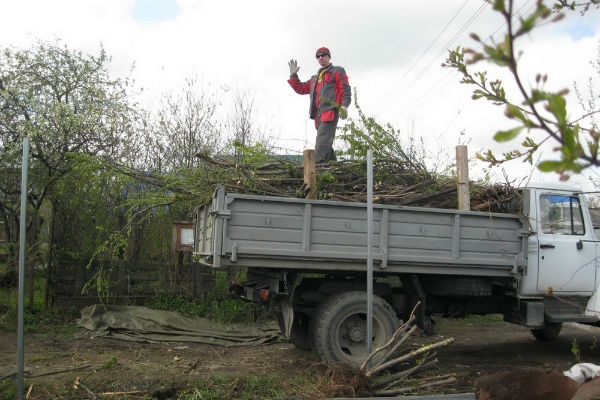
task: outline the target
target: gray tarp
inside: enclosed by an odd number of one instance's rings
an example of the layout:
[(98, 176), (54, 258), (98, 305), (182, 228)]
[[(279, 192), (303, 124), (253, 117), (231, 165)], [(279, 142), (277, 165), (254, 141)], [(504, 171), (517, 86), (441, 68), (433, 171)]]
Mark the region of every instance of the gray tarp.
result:
[(137, 306), (96, 305), (82, 309), (81, 318), (77, 321), (78, 325), (91, 331), (97, 336), (104, 336), (119, 339), (134, 341), (158, 341), (181, 342), (193, 342), (224, 346), (246, 346), (281, 341), (280, 330), (275, 322), (263, 326), (241, 325), (227, 325), (200, 318), (187, 317), (174, 312), (149, 309), (145, 307)]

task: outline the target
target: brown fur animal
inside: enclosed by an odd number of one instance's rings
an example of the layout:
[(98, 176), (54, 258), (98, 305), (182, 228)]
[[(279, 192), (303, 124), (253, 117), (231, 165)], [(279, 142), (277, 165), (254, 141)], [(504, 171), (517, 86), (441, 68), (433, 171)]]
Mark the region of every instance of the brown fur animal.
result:
[(600, 377), (596, 377), (582, 384), (575, 394), (572, 398), (572, 400), (596, 400), (600, 399)]
[(551, 369), (531, 368), (497, 372), (488, 376), (481, 378), (476, 381), (476, 400), (570, 400), (575, 394), (580, 386), (572, 379), (565, 376), (559, 370)]

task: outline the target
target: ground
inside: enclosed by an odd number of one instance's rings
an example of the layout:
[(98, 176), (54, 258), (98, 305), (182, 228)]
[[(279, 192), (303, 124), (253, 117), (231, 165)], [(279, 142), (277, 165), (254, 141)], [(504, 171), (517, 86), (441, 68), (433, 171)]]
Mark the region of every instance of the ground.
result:
[[(198, 344), (178, 343), (142, 344), (103, 338), (75, 338), (71, 335), (44, 333), (26, 334), (25, 365), (31, 375), (88, 365), (87, 368), (58, 374), (26, 379), (26, 387), (33, 385), (29, 399), (63, 398), (88, 399), (88, 395), (83, 388), (73, 389), (76, 378), (95, 394), (111, 392), (142, 392), (119, 395), (104, 395), (99, 398), (177, 398), (184, 395), (191, 399), (218, 398), (252, 398), (246, 387), (244, 394), (239, 394), (237, 385), (256, 382), (256, 398), (278, 397), (277, 393), (290, 393), (299, 398), (310, 398), (311, 390), (302, 390), (302, 385), (311, 386), (324, 374), (325, 368), (312, 353), (300, 350), (287, 342), (254, 347), (228, 348)], [(458, 382), (439, 390), (448, 393), (473, 392), (475, 380), (480, 376), (497, 371), (522, 367), (552, 367), (563, 371), (579, 361), (600, 364), (600, 350), (595, 346), (600, 330), (571, 323), (565, 325), (559, 337), (551, 342), (538, 342), (525, 327), (502, 322), (497, 319), (453, 320), (437, 318), (436, 335), (428, 337), (415, 337), (409, 347), (453, 336), (456, 342), (438, 351), (439, 374), (458, 373)], [(15, 332), (0, 332), (0, 378), (15, 371), (17, 344)], [(220, 384), (230, 387), (230, 392), (212, 396), (198, 387), (208, 388)], [(16, 381), (4, 379), (3, 384)], [(273, 387), (266, 391), (270, 383)]]

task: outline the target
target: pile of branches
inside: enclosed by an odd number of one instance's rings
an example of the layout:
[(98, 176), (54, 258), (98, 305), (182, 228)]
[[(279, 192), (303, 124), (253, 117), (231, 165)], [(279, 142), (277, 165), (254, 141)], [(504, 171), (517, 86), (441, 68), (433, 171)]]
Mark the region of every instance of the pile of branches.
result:
[(369, 386), (375, 396), (396, 396), (401, 394), (449, 384), (456, 382), (456, 374), (433, 375), (423, 376), (423, 372), (432, 370), (438, 365), (435, 350), (452, 343), (455, 339), (449, 338), (408, 351), (402, 352), (403, 348), (407, 341), (418, 329), (414, 322), (415, 318), (413, 315), (398, 329), (388, 343), (372, 352), (361, 366), (360, 370), (369, 381)]
[[(457, 205), (457, 191), (456, 178), (431, 173), (423, 166), (404, 160), (387, 158), (374, 160), (373, 168), (374, 182), (374, 203), (410, 206), (416, 206), (455, 209)], [(210, 169), (212, 176), (219, 176), (223, 181), (217, 183), (225, 184), (232, 192), (303, 198), (307, 193), (303, 177), (303, 165), (297, 161), (283, 158), (275, 158), (270, 162), (258, 165), (239, 163), (214, 159), (205, 154), (198, 154), (204, 167)], [(366, 202), (367, 188), (367, 166), (365, 160), (344, 160), (342, 161), (316, 165), (318, 198), (323, 199), (356, 202)], [(471, 210), (498, 212), (517, 212), (521, 192), (507, 183), (492, 185), (471, 184)]]
[(408, 320), (398, 329), (387, 343), (373, 351), (358, 369), (345, 363), (329, 364), (316, 383), (309, 388), (297, 388), (297, 394), (307, 398), (323, 399), (337, 397), (375, 396), (390, 397), (417, 392), (427, 391), (449, 385), (457, 381), (456, 373), (439, 374), (435, 371), (439, 363), (436, 357), (437, 350), (453, 342), (454, 338), (449, 338), (429, 344), (416, 347), (408, 342), (411, 337), (418, 333), (414, 313), (421, 303), (418, 302)]

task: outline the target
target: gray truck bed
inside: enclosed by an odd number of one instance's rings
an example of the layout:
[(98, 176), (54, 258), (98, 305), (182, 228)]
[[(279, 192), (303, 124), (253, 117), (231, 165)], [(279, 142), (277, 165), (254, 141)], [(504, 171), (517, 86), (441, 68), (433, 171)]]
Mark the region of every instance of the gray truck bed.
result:
[[(219, 186), (211, 203), (198, 208), (195, 225), (194, 251), (202, 263), (218, 268), (228, 265), (250, 267), (283, 268), (325, 271), (366, 270), (367, 214), (366, 204), (360, 203), (301, 199), (227, 193)], [(528, 227), (525, 219), (513, 214), (497, 214), (440, 209), (374, 205), (373, 244), (374, 270), (387, 272), (501, 276), (515, 276), (519, 266), (526, 266)]]

